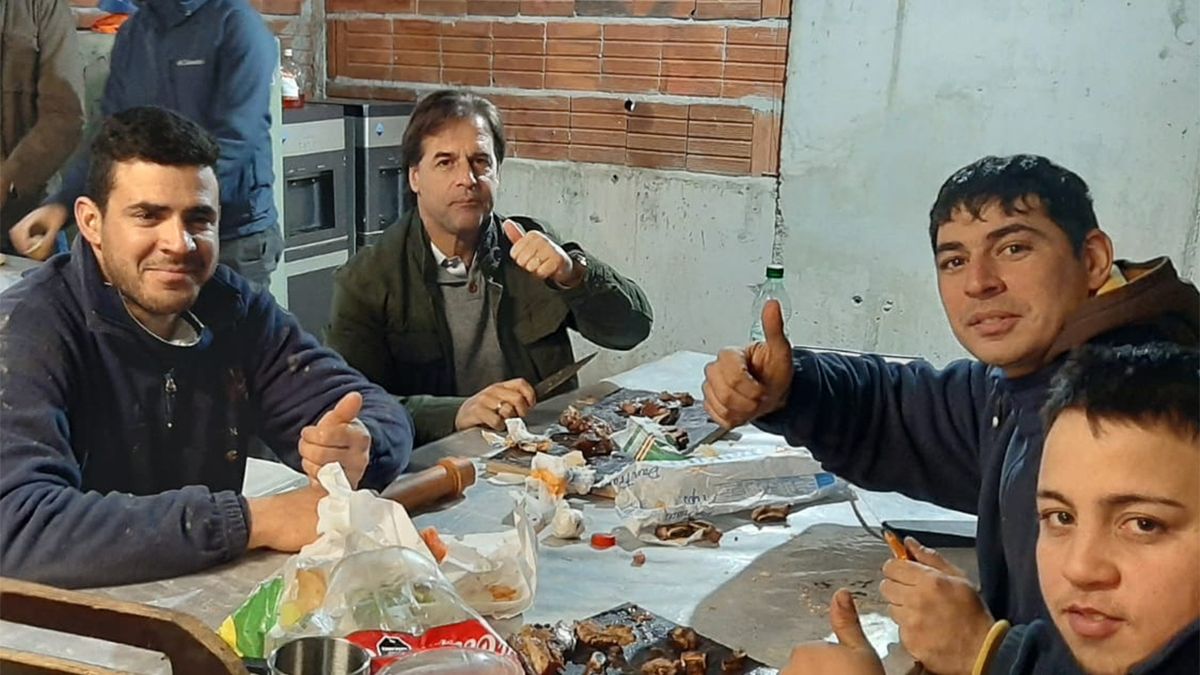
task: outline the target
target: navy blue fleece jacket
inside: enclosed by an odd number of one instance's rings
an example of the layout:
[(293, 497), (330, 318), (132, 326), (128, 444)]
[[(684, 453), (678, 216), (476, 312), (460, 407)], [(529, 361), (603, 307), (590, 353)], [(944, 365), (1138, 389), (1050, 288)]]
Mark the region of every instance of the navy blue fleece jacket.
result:
[(867, 489), (900, 492), (910, 497), (979, 516), (976, 546), (982, 595), (994, 617), (1025, 624), (1044, 615), (1034, 553), (1038, 528), (1034, 496), (1044, 437), (1040, 414), (1052, 376), (1071, 348), (1089, 342), (1119, 345), (1169, 340), (1196, 345), (1200, 318), (1200, 299), (1194, 286), (1180, 280), (1166, 258), (1139, 265), (1120, 263), (1129, 284), (1088, 300), (1064, 328), (1041, 370), (1014, 380), (978, 361), (960, 360), (940, 370), (921, 360), (899, 365), (874, 356), (849, 356), (796, 350), (794, 379), (785, 407), (756, 423), (766, 430), (784, 435), (790, 444), (806, 446), (827, 470)]
[(162, 342), (132, 320), (116, 290), (105, 283), (91, 247), (77, 243), (71, 252), (54, 257), (0, 295), (0, 545), (0, 570), (4, 575), (67, 587), (110, 585), (181, 575), (229, 561), (246, 551), (249, 524), (246, 500), (240, 496), (250, 438), (259, 436), (290, 467), (300, 470), (298, 435), (351, 390), (364, 394), (361, 418), (372, 438), (371, 459), (360, 487), (383, 488), (407, 465), (412, 445), (412, 422), (405, 408), (301, 329), (294, 317), (279, 308), (269, 294), (252, 290), (246, 281), (220, 265), (190, 311), (201, 327), (199, 343), (185, 347)]
[[(983, 675), (1085, 675), (1056, 628), (1049, 620), (1044, 619), (1011, 628), (1005, 635)], [(1175, 636), (1161, 649), (1130, 670), (1128, 675), (1190, 675), (1200, 672), (1200, 621), (1191, 624)]]

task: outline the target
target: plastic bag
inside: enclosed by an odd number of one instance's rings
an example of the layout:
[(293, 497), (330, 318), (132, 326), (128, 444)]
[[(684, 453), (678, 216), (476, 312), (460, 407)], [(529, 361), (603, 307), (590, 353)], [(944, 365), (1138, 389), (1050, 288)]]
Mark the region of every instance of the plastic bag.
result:
[(429, 558), (408, 548), (390, 547), (357, 553), (346, 557), (333, 566), (325, 593), (319, 605), (299, 621), (269, 634), (266, 646), (269, 650), (292, 639), (309, 635), (339, 635), (373, 653), (372, 672), (378, 672), (401, 655), (448, 646), (458, 646), (479, 649), (514, 659), (512, 650), (493, 628), (460, 597), (454, 586)]
[(849, 500), (854, 495), (846, 482), (827, 472), (805, 451), (779, 447), (774, 453), (728, 451), (716, 457), (694, 456), (685, 461), (635, 463), (616, 476), (611, 483), (616, 489), (615, 506), (624, 526), (644, 542), (665, 545), (686, 545), (697, 538), (663, 541), (654, 534), (655, 526), (742, 512), (764, 505), (788, 505)]
[[(242, 657), (263, 658), (282, 638), (306, 635), (346, 635), (325, 608), (334, 592), (333, 577), (337, 565), (360, 553), (400, 548), (424, 560), (436, 571), (434, 557), (401, 505), (368, 492), (351, 490), (339, 465), (323, 466), (317, 477), (330, 494), (318, 503), (318, 539), (288, 559), (278, 574), (259, 585), (246, 601), (223, 622), (218, 633)], [(454, 587), (461, 602), (478, 612), (503, 618), (520, 613), (531, 605), (536, 591), (536, 538), (520, 506), (514, 510), (514, 528), (508, 531), (453, 537), (440, 533), (448, 552), (442, 563), (443, 572)]]

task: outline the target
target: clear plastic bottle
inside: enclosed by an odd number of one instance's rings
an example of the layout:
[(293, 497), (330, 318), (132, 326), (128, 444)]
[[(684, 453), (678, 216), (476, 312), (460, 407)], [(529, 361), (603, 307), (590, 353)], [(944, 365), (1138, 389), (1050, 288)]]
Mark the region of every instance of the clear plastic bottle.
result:
[(294, 59), (292, 49), (287, 48), (283, 50), (280, 66), (281, 90), (283, 108), (303, 108), (305, 101), (304, 87), (305, 83), (302, 71)]
[(777, 299), (781, 306), (783, 321), (785, 328), (791, 313), (791, 301), (784, 284), (784, 266), (775, 264), (769, 264), (766, 269), (766, 278), (758, 287), (757, 294), (754, 302), (751, 328), (749, 337), (752, 342), (756, 342), (765, 340), (761, 319), (764, 306), (769, 299)]

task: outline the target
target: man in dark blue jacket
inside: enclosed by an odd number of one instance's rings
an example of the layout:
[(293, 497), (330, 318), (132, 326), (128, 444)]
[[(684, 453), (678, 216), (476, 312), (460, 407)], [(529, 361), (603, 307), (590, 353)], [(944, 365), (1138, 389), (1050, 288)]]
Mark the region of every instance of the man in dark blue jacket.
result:
[(402, 406), (306, 333), (264, 292), (217, 263), (220, 202), (215, 169), (219, 152), (214, 139), (188, 119), (159, 108), (133, 108), (106, 120), (92, 144), (87, 192), (74, 209), (83, 236), (70, 253), (56, 256), (0, 296), (0, 559), (4, 575), (65, 586), (111, 585), (185, 574), (230, 560), (255, 547), (294, 551), (315, 538), (316, 502), (325, 494), (318, 484), (271, 498), (246, 499), (241, 494), (249, 438), (260, 437), (287, 464), (312, 476), (326, 463), (339, 462), (352, 486), (382, 489), (407, 465), (412, 443), (412, 421)]
[(1200, 673), (1200, 357), (1194, 349), (1151, 345), (1113, 350), (1087, 349), (1075, 354), (1056, 376), (1044, 414), (1048, 431), (1038, 480), (1037, 505), (1040, 533), (1037, 545), (1037, 565), (1041, 590), (1050, 616), (1004, 633), (999, 626), (978, 662), (995, 675), (1024, 675), (1079, 672), (1148, 674)]
[[(1037, 572), (1050, 617), (1013, 627), (1003, 620), (992, 626), (970, 672), (988, 675), (1168, 675), (1200, 672), (1200, 433), (1200, 353), (1167, 343), (1113, 349), (1086, 347), (1076, 351), (1056, 375), (1044, 414), (1047, 431), (1037, 490)], [(839, 644), (811, 643), (796, 647), (782, 675), (883, 675), (883, 666), (864, 634), (851, 596), (844, 588), (835, 594), (829, 617)]]
[[(283, 248), (272, 189), (274, 181), (270, 132), (270, 85), (276, 61), (275, 42), (259, 14), (244, 0), (142, 0), (141, 9), (122, 26), (115, 39), (101, 110), (105, 117), (136, 106), (153, 105), (171, 109), (200, 124), (218, 139), (221, 153), (216, 169), (221, 192), (220, 261), (259, 286), (266, 287)], [(53, 252), (53, 240), (69, 218), (75, 199), (83, 194), (88, 162), (86, 155), (78, 158), (64, 175), (61, 189), (14, 227), (11, 234), (15, 248), (43, 261)]]
[(725, 350), (706, 368), (705, 405), (710, 414), (728, 428), (751, 421), (811, 450), (826, 468), (867, 489), (891, 491), (979, 516), (977, 545), (982, 599), (968, 580), (928, 548), (911, 546), (916, 562), (891, 561), (884, 571), (891, 584), (884, 589), (906, 649), (935, 673), (967, 672), (996, 618), (1023, 624), (1044, 615), (1035, 566), (1036, 519), (1034, 494), (1044, 432), (1039, 416), (1049, 382), (1066, 351), (1085, 343), (1125, 344), (1161, 340), (1196, 343), (1200, 297), (1193, 286), (1179, 280), (1166, 258), (1143, 264), (1114, 262), (1111, 240), (1098, 227), (1087, 186), (1078, 176), (1040, 156), (1020, 155), (1006, 158), (986, 157), (956, 172), (943, 184), (930, 215), (929, 233), (936, 260), (939, 293), (954, 334), (979, 361), (959, 360), (940, 370), (921, 360), (899, 366), (876, 356), (858, 357), (793, 350), (784, 334), (778, 305), (768, 304), (763, 316), (769, 339), (740, 350)]

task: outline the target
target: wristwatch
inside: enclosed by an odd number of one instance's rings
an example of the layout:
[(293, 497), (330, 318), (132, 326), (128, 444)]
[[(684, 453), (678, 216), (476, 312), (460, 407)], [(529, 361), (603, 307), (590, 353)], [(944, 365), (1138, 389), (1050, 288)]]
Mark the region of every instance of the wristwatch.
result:
[(576, 285), (582, 284), (583, 280), (586, 278), (588, 267), (588, 259), (581, 249), (573, 249), (568, 252), (568, 256), (572, 259), (573, 263), (581, 268), (581, 272), (577, 273), (578, 282)]

